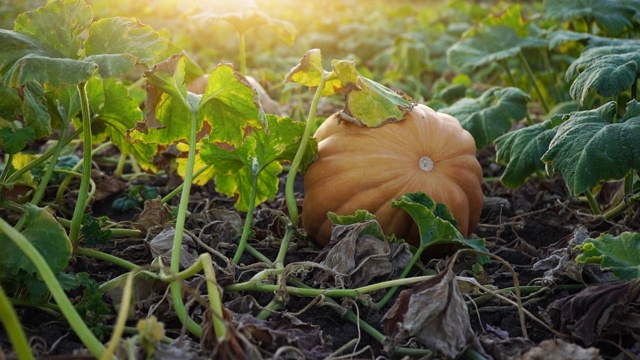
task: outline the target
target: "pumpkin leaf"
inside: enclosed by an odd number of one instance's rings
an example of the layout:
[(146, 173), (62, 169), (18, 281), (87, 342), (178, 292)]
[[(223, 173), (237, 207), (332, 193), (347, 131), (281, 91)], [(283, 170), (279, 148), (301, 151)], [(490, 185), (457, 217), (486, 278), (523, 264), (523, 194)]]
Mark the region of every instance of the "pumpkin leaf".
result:
[(182, 53), (173, 56), (147, 72), (149, 88), (146, 104), (147, 114), (144, 123), (136, 123), (136, 129), (129, 133), (129, 138), (133, 141), (151, 143), (170, 144), (176, 141), (187, 141), (192, 111), (196, 113), (198, 139), (208, 136), (209, 141), (216, 142), (232, 147), (239, 146), (251, 128), (259, 128), (263, 126), (264, 117), (256, 92), (244, 77), (234, 72), (232, 66), (228, 64), (218, 65), (210, 75), (204, 93), (197, 95), (186, 91), (185, 83), (186, 69), (186, 55)]
[(506, 60), (515, 57), (525, 48), (543, 48), (547, 47), (547, 41), (543, 39), (529, 36), (525, 37), (519, 37), (515, 30), (511, 27), (500, 25), (495, 26), (486, 26), (480, 27), (471, 32), (471, 36), (464, 37), (449, 48), (447, 52), (447, 61), (451, 66), (467, 70), (472, 70), (492, 63)]
[(355, 88), (347, 90), (347, 100), (345, 108), (341, 114), (341, 118), (351, 121), (361, 126), (376, 127), (392, 121), (402, 121), (414, 106), (406, 95), (394, 91), (376, 82), (363, 77), (358, 77), (358, 89)]
[(238, 34), (243, 34), (252, 29), (262, 26), (266, 26), (276, 33), (279, 37), (289, 45), (293, 44), (297, 31), (294, 25), (290, 22), (274, 18), (262, 11), (252, 8), (248, 8), (241, 12), (218, 13), (209, 11), (200, 13), (191, 18), (195, 20), (207, 25), (211, 22), (217, 22), (224, 21), (234, 27)]
[[(429, 246), (436, 244), (454, 244), (459, 247), (474, 249), (480, 251), (487, 252), (483, 239), (464, 239), (464, 237), (457, 228), (457, 223), (446, 205), (434, 201), (427, 195), (421, 192), (415, 193), (408, 193), (392, 201), (392, 206), (404, 209), (412, 218), (418, 226), (421, 239), (421, 247), (427, 248)], [(478, 260), (482, 265), (490, 260), (484, 255), (479, 255)]]
[(472, 134), (476, 142), (476, 147), (479, 149), (483, 148), (511, 128), (513, 121), (517, 121), (523, 118), (527, 113), (527, 104), (530, 97), (520, 89), (511, 87), (505, 88), (493, 87), (484, 92), (479, 98), (464, 98), (458, 101), (449, 107), (441, 108), (439, 111), (453, 116), (459, 120), (464, 128)]
[(635, 11), (629, 6), (620, 1), (614, 0), (544, 0), (543, 7), (544, 16), (549, 19), (564, 21), (580, 19), (590, 23), (594, 21), (606, 32), (611, 35), (618, 35), (628, 29), (632, 26), (632, 21)]
[(563, 116), (557, 115), (552, 118), (536, 124), (503, 134), (495, 140), (495, 144), (497, 153), (497, 161), (507, 165), (501, 178), (502, 183), (513, 188), (517, 188), (524, 184), (527, 180), (534, 172), (544, 170), (545, 166), (541, 159), (544, 154), (548, 149), (549, 145), (557, 130), (556, 127), (562, 122)]
[[(322, 78), (325, 74), (325, 70), (323, 69), (321, 51), (318, 49), (311, 49), (304, 54), (297, 65), (293, 67), (285, 77), (285, 82), (294, 82), (312, 88), (319, 86)], [(339, 92), (342, 87), (340, 80), (336, 78), (326, 81), (325, 85), (322, 91), (322, 96), (328, 96)]]
[(328, 212), (327, 215), (328, 219), (335, 225), (350, 225), (375, 219), (375, 215), (366, 210), (361, 209), (355, 211), (354, 215), (339, 215), (334, 212)]
[(640, 144), (637, 140), (640, 136), (640, 104), (633, 100), (627, 104), (626, 113), (622, 119), (616, 119), (616, 102), (610, 102), (594, 110), (579, 111), (571, 113), (568, 120), (557, 128), (557, 132), (549, 145), (549, 149), (542, 157), (549, 173), (560, 173), (564, 178), (570, 192), (574, 195), (582, 193), (596, 185), (602, 180), (621, 179), (632, 169), (640, 170)]
[[(72, 250), (71, 243), (64, 228), (60, 224), (54, 217), (49, 210), (30, 204), (26, 204), (25, 207), (27, 220), (24, 229), (22, 233), (43, 256), (49, 266), (54, 273), (58, 273), (66, 268), (71, 257)], [(4, 277), (14, 277), (19, 276), (20, 271), (30, 275), (37, 274), (37, 270), (28, 257), (22, 253), (16, 245), (10, 240), (6, 234), (0, 234), (0, 248), (4, 249), (0, 253), (0, 274)]]
[(565, 74), (567, 81), (577, 76), (570, 89), (571, 96), (582, 104), (592, 89), (604, 97), (615, 97), (622, 92), (631, 88), (640, 73), (640, 54), (637, 50), (640, 45), (640, 40), (625, 39), (601, 44), (596, 40), (591, 39), (589, 46), (581, 54), (579, 58), (570, 65)]
[[(280, 162), (291, 162), (295, 156), (301, 139), (304, 133), (305, 124), (301, 122), (295, 122), (288, 118), (283, 118), (269, 114), (267, 118), (268, 130), (253, 131), (240, 146), (232, 150), (207, 140), (202, 141), (200, 156), (204, 163), (212, 165), (216, 176), (216, 190), (227, 195), (238, 198), (235, 205), (238, 210), (247, 212), (253, 181), (253, 177), (256, 176), (257, 189), (256, 204), (274, 198), (278, 190), (279, 176), (283, 169)], [(317, 155), (317, 142), (310, 138), (301, 167), (303, 171), (313, 160)]]
[(640, 234), (628, 232), (624, 232), (618, 236), (614, 236), (609, 234), (602, 234), (595, 239), (591, 238), (586, 240), (575, 248), (583, 252), (575, 259), (579, 263), (599, 263), (602, 270), (611, 270), (614, 276), (622, 280), (630, 280), (640, 278)]
[(26, 147), (28, 143), (35, 141), (36, 137), (33, 128), (13, 128), (10, 126), (5, 127), (0, 127), (0, 144), (3, 145), (3, 150), (8, 154), (16, 154)]
[[(135, 126), (136, 122), (141, 120), (143, 116), (137, 101), (130, 97), (128, 88), (109, 77), (105, 80), (95, 77), (88, 81), (87, 90), (92, 116), (92, 138), (94, 143), (101, 143), (108, 138), (116, 145), (123, 155), (134, 155), (136, 159), (144, 169), (155, 171), (157, 166), (153, 163), (153, 158), (157, 151), (157, 145), (148, 143), (127, 141), (127, 131)], [(82, 125), (79, 119), (73, 119), (77, 129)]]

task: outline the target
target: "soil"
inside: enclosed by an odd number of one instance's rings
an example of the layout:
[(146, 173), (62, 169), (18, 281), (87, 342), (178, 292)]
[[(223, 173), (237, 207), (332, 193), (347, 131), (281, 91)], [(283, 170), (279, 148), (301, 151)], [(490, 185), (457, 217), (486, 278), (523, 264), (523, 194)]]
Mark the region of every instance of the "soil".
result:
[[(616, 234), (628, 230), (638, 229), (639, 213), (629, 213), (613, 222), (591, 215), (586, 204), (570, 197), (561, 179), (532, 179), (519, 189), (508, 189), (495, 179), (503, 169), (491, 161), (493, 151), (489, 148), (478, 156), (484, 166), (486, 181), (483, 185), (485, 203), (480, 224), (474, 236), (484, 238), (489, 252), (501, 258), (512, 267), (521, 286), (529, 286), (529, 290), (523, 291), (524, 307), (531, 315), (525, 315), (526, 338), (521, 326), (518, 308), (492, 295), (481, 297), (472, 290), (462, 288), (473, 333), (479, 338), (482, 348), (474, 350), (497, 359), (516, 358), (546, 340), (559, 339), (582, 348), (595, 347), (603, 358), (623, 359), (623, 353), (639, 355), (638, 340), (626, 332), (596, 334), (596, 340), (587, 344), (552, 323), (548, 310), (552, 302), (572, 297), (587, 285), (558, 272), (552, 281), (544, 277), (547, 270), (532, 266), (559, 249), (571, 249), (571, 240), (583, 233), (593, 237), (602, 232)], [(382, 344), (334, 310), (331, 305), (321, 299), (289, 295), (282, 307), (266, 322), (256, 320), (255, 315), (274, 298), (274, 293), (253, 291), (235, 292), (225, 291), (223, 298), (230, 326), (238, 344), (247, 341), (252, 345), (237, 346), (217, 344), (205, 335), (202, 341), (187, 335), (164, 297), (166, 286), (154, 284), (134, 306), (134, 316), (127, 325), (135, 328), (136, 320), (152, 313), (164, 323), (166, 334), (177, 341), (158, 350), (156, 358), (172, 358), (171, 354), (186, 358), (253, 358), (255, 350), (264, 358), (324, 358), (333, 353), (348, 358), (390, 358)], [(36, 355), (43, 359), (81, 359), (92, 358), (61, 316), (37, 307), (15, 306)], [(236, 215), (235, 221), (212, 224), (210, 214), (213, 209), (223, 209), (235, 214), (232, 201), (216, 193), (213, 186), (194, 187), (188, 230), (223, 256), (233, 257), (238, 232), (232, 227), (245, 220), (243, 214)], [(284, 227), (278, 216), (286, 210), (281, 193), (275, 200), (260, 205), (256, 211), (250, 244), (272, 260), (276, 257)], [(514, 287), (513, 276), (508, 266), (494, 258), (479, 271), (473, 266), (478, 262), (475, 255), (458, 256), (454, 269), (456, 275), (472, 277), (487, 287), (501, 289)], [(115, 239), (98, 249), (145, 267), (153, 261), (148, 245), (141, 239)], [(88, 272), (99, 284), (124, 273), (124, 268), (84, 256), (75, 256), (69, 267), (68, 273)], [(219, 286), (245, 281), (262, 268), (252, 268), (258, 261), (246, 252), (241, 262), (244, 266), (232, 270), (220, 256), (214, 256)], [(338, 304), (355, 312), (369, 324), (384, 334), (382, 319), (398, 297), (394, 297), (383, 309), (373, 309), (358, 301), (336, 298)], [(285, 263), (316, 262), (321, 250), (301, 236), (294, 238)], [(94, 216), (106, 215), (123, 225), (136, 220), (141, 211), (115, 212), (109, 204), (123, 193), (116, 193), (90, 207)], [(205, 303), (201, 297), (207, 291), (200, 278), (195, 278), (187, 283), (186, 299), (197, 299), (189, 306), (192, 318), (201, 321), (206, 318)], [(108, 341), (117, 313), (114, 298), (105, 295), (102, 299), (110, 311), (101, 317), (104, 344)], [(412, 275), (437, 272), (445, 268), (446, 259), (436, 259), (420, 266)], [(0, 358), (13, 358), (10, 342), (4, 330), (0, 328)], [(313, 276), (317, 269), (306, 267), (296, 276), (307, 284), (313, 284)], [(154, 179), (150, 184), (169, 189), (176, 183), (167, 179)], [(299, 181), (296, 193), (301, 203), (303, 191)], [(83, 292), (76, 290), (70, 297), (79, 301)], [(424, 348), (413, 340), (404, 347)], [(201, 253), (206, 251), (202, 245), (194, 245), (193, 249)], [(375, 293), (372, 298), (377, 299), (384, 293)], [(142, 349), (137, 349), (139, 356), (146, 354)]]

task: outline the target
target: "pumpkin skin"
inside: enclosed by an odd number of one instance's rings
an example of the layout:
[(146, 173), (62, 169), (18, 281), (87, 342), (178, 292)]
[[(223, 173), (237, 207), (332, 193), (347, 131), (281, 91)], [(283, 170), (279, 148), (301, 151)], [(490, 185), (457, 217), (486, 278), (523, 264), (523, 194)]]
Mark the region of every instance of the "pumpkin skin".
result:
[(319, 128), (314, 135), (318, 142), (319, 150), (318, 159), (310, 165), (304, 176), (305, 195), (302, 214), (302, 225), (308, 236), (322, 246), (329, 242), (331, 233), (331, 223), (327, 218), (327, 212), (332, 211), (340, 215), (352, 215), (357, 209), (365, 209), (374, 214), (386, 234), (393, 234), (418, 247), (420, 243), (418, 227), (405, 210), (391, 207), (391, 202), (406, 193), (422, 191), (434, 200), (448, 206), (458, 224), (459, 229), (465, 237), (474, 231), (478, 224), (483, 204), (482, 181), (482, 168), (475, 156), (476, 152), (475, 142), (471, 134), (462, 128), (458, 120), (447, 114), (439, 113), (424, 105), (416, 105), (403, 121), (391, 122), (375, 128), (362, 127), (350, 122), (340, 120), (338, 114), (331, 115)]

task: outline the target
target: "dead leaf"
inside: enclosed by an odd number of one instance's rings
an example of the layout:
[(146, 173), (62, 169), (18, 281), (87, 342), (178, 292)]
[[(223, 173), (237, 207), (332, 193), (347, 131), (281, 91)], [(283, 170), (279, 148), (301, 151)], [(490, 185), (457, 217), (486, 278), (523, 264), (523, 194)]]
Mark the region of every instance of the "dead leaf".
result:
[(545, 320), (555, 328), (580, 339), (587, 346), (592, 345), (596, 339), (610, 336), (616, 339), (629, 336), (637, 341), (640, 340), (640, 309), (637, 305), (640, 301), (640, 279), (631, 281), (608, 283), (589, 287), (574, 295), (563, 298), (554, 302), (546, 309)]
[(538, 346), (533, 348), (524, 354), (521, 358), (521, 360), (564, 360), (569, 359), (592, 360), (602, 360), (598, 349), (594, 348), (585, 349), (576, 344), (568, 343), (559, 339), (543, 340)]
[(91, 169), (91, 177), (95, 184), (96, 188), (92, 201), (99, 201), (109, 197), (114, 194), (122, 192), (126, 187), (127, 183), (118, 179), (117, 177), (108, 175), (101, 171), (96, 169)]
[(467, 307), (459, 290), (455, 276), (449, 265), (446, 270), (434, 277), (417, 284), (413, 288), (402, 291), (392, 308), (385, 315), (383, 321), (385, 336), (383, 343), (386, 352), (391, 353), (396, 346), (405, 342), (408, 338), (415, 337), (416, 341), (426, 348), (440, 354), (446, 358), (455, 358), (470, 345), (479, 352), (484, 353), (471, 327)]
[[(373, 279), (383, 277), (388, 278), (393, 274), (407, 266), (412, 256), (411, 252), (407, 244), (392, 244), (371, 234), (371, 228), (381, 226), (374, 220), (348, 225), (334, 225), (332, 232), (332, 241), (321, 264), (335, 271), (333, 275), (326, 272), (317, 273), (315, 280), (320, 283), (331, 287), (336, 286), (354, 288), (369, 284)], [(335, 277), (334, 281), (330, 280)]]
[(144, 208), (142, 212), (139, 216), (136, 222), (132, 223), (136, 228), (146, 233), (149, 229), (155, 226), (164, 226), (168, 221), (169, 217), (169, 213), (162, 203), (160, 197), (154, 199), (146, 200), (144, 203)]
[[(172, 228), (165, 228), (157, 235), (154, 238), (147, 242), (150, 251), (154, 259), (160, 256), (165, 264), (169, 264), (171, 260), (171, 256), (175, 232), (175, 228), (171, 227)], [(199, 255), (195, 249), (197, 244), (195, 242), (186, 232), (183, 236), (180, 257), (180, 267), (184, 269), (189, 267), (197, 261)]]

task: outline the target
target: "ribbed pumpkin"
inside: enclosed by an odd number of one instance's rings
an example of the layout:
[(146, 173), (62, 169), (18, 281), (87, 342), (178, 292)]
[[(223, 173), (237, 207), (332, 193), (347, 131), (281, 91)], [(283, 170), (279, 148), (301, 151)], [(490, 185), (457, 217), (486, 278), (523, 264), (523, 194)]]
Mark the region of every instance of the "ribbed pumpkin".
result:
[(360, 126), (350, 122), (340, 120), (338, 114), (334, 114), (323, 123), (314, 135), (319, 144), (319, 157), (307, 170), (304, 177), (305, 195), (303, 205), (302, 224), (308, 236), (323, 246), (330, 240), (331, 224), (327, 217), (327, 212), (332, 211), (340, 215), (351, 215), (358, 209), (365, 209), (374, 214), (385, 232), (406, 240), (417, 247), (420, 242), (418, 228), (405, 210), (391, 207), (391, 201), (409, 192), (424, 192), (434, 200), (447, 205), (458, 223), (461, 233), (466, 236), (475, 230), (479, 221), (483, 202), (481, 166), (475, 156), (476, 148), (472, 135), (462, 128), (458, 120), (447, 114), (439, 113), (424, 105), (417, 105), (409, 112), (403, 121), (391, 122), (375, 128)]

